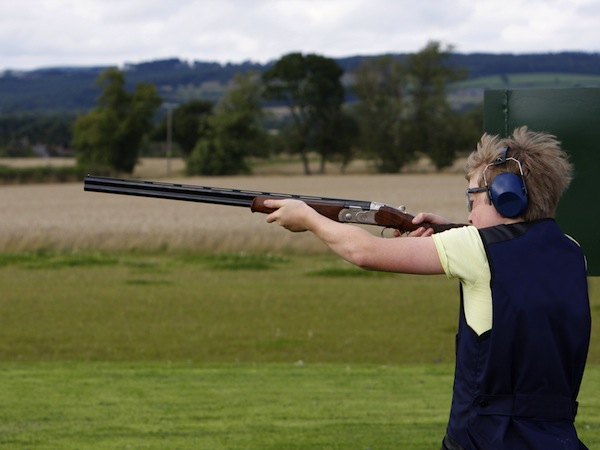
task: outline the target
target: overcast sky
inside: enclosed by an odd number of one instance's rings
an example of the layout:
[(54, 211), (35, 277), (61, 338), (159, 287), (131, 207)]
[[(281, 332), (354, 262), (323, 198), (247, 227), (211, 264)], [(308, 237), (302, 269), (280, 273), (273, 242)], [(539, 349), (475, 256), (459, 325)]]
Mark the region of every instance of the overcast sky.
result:
[(290, 52), (316, 53), (329, 57), (419, 51), (432, 39), (455, 47), (456, 52), (529, 53), (569, 51), (600, 52), (600, 1), (596, 0), (196, 0), (0, 0), (0, 70), (64, 66), (119, 65), (175, 57), (191, 61), (241, 62), (246, 61), (265, 62), (276, 59)]

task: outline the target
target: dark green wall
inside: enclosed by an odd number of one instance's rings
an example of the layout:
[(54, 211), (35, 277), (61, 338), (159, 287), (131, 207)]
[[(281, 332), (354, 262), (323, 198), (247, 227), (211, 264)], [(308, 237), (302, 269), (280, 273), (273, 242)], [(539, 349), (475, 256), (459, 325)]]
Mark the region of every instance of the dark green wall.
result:
[(570, 187), (560, 202), (557, 214), (557, 220), (563, 230), (577, 240), (583, 248), (587, 256), (590, 275), (600, 276), (600, 88), (579, 88), (574, 89), (504, 90), (486, 91), (484, 99), (484, 128), (487, 133), (500, 135), (506, 138), (516, 127), (527, 125), (531, 130), (548, 132), (555, 135), (562, 143), (563, 148), (567, 151), (575, 168), (575, 177)]

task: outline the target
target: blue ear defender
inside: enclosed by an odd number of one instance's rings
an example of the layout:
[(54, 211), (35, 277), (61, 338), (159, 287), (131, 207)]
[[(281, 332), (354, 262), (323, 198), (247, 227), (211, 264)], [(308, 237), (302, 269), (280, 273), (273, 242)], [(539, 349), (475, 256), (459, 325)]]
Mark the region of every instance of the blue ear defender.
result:
[(516, 159), (511, 157), (507, 157), (508, 147), (504, 147), (499, 157), (485, 168), (483, 172), (483, 176), (486, 188), (488, 185), (485, 173), (489, 167), (505, 164), (508, 159), (514, 161), (518, 164), (520, 175), (510, 172), (504, 172), (499, 174), (494, 178), (489, 186), (488, 190), (490, 201), (501, 215), (508, 218), (516, 217), (522, 214), (528, 206), (528, 195), (521, 163)]

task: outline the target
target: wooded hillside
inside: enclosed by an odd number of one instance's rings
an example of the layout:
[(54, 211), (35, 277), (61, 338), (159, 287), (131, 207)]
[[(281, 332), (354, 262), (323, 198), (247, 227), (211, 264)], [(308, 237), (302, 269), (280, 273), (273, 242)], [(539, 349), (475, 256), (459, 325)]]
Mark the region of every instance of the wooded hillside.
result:
[[(509, 88), (529, 86), (542, 87), (557, 85), (563, 87), (600, 86), (600, 53), (563, 53), (533, 54), (453, 54), (449, 64), (467, 69), (470, 81), (461, 83), (454, 91), (464, 91), (472, 88), (476, 89), (504, 87)], [(60, 68), (46, 68), (29, 71), (6, 71), (0, 74), (0, 114), (11, 114), (25, 112), (63, 112), (76, 113), (86, 111), (93, 107), (100, 91), (95, 84), (96, 78), (108, 67), (64, 67)], [(127, 83), (132, 85), (140, 81), (149, 82), (156, 85), (162, 98), (167, 102), (179, 103), (200, 98), (216, 101), (221, 97), (236, 73), (245, 73), (249, 71), (265, 72), (273, 63), (261, 64), (247, 61), (237, 64), (196, 61), (190, 62), (173, 58), (136, 64), (127, 64), (122, 69), (126, 72)], [(375, 56), (353, 56), (335, 59), (345, 73), (345, 84), (351, 83), (351, 73), (363, 60)], [(407, 54), (396, 54), (397, 59), (405, 58)], [(529, 74), (530, 78), (514, 77)]]

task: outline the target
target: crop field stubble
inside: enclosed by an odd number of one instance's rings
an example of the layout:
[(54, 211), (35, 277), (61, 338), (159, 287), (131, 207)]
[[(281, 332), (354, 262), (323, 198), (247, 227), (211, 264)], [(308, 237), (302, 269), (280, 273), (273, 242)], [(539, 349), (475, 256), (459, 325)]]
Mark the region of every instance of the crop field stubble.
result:
[[(64, 250), (141, 251), (189, 251), (208, 252), (261, 251), (289, 251), (320, 252), (326, 249), (310, 234), (292, 234), (276, 226), (266, 224), (264, 214), (253, 214), (245, 208), (85, 192), (82, 183), (0, 186), (0, 209), (2, 213), (0, 240), (0, 251), (17, 252), (40, 249)], [(371, 175), (367, 174), (295, 176), (285, 175), (264, 175), (225, 177), (160, 177), (161, 181), (272, 192), (281, 192), (384, 202), (396, 206), (405, 205), (409, 212), (432, 211), (443, 215), (454, 221), (466, 221), (463, 197), (466, 184), (460, 173), (430, 174)], [(373, 233), (381, 233), (376, 227), (368, 227)]]

